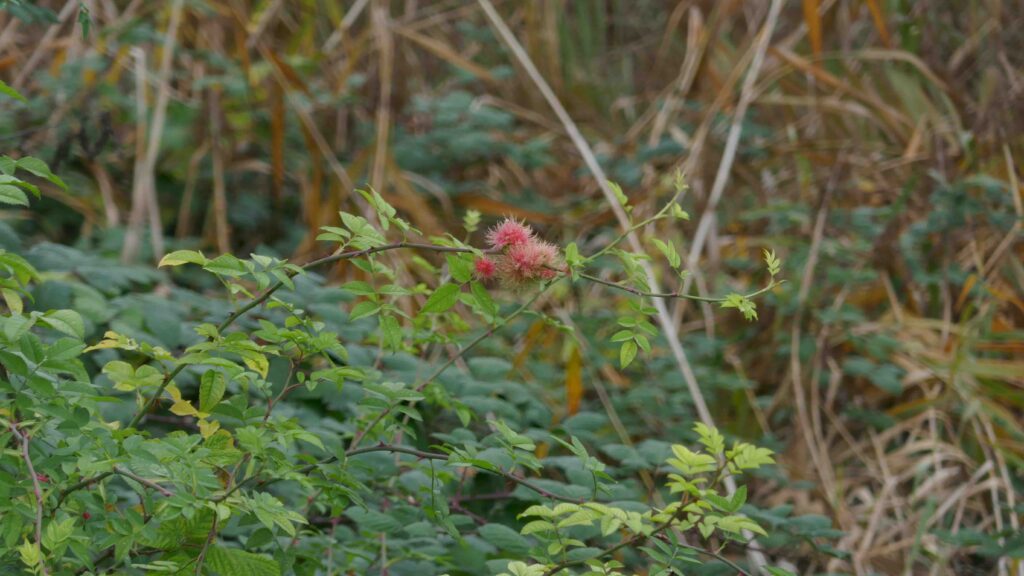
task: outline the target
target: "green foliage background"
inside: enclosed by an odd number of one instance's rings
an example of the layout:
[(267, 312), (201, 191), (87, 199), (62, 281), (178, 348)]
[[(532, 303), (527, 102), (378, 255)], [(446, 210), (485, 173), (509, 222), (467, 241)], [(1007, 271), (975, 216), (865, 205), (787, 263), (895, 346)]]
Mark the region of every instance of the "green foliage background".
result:
[[(338, 243), (318, 241), (322, 226), (343, 227), (338, 211), (373, 217), (374, 206), (354, 189), (371, 186), (425, 237), (482, 247), (484, 229), (506, 214), (526, 219), (549, 241), (592, 255), (622, 234), (577, 148), (476, 2), (105, 2), (36, 2), (0, 1), (0, 135), (7, 156), (42, 158), (53, 172), (27, 161), (0, 186), (0, 273), (25, 310), (5, 291), (0, 416), (24, 427), (0, 432), (0, 566), (23, 570), (22, 543), (32, 541), (36, 499), (18, 433), (31, 430), (31, 457), (42, 475), (51, 572), (92, 570), (195, 571), (201, 549), (206, 573), (499, 574), (548, 544), (543, 532), (522, 536), (523, 512), (550, 499), (487, 471), (488, 465), (522, 474), (544, 490), (570, 498), (616, 502), (634, 513), (664, 506), (673, 445), (697, 448), (699, 411), (661, 330), (654, 331), (650, 301), (594, 282), (561, 282), (445, 372), (408, 417), (369, 431), (365, 447), (379, 440), (434, 454), (437, 444), (481, 451), (470, 468), (408, 454), (372, 452), (303, 472), (316, 461), (337, 457), (382, 409), (409, 399), (389, 382), (417, 383), (493, 321), (469, 290), (435, 314), (414, 317), (465, 263), (427, 251), (394, 252), (373, 260), (335, 262), (292, 278), (284, 261), (303, 264), (332, 253)], [(756, 300), (757, 318), (681, 300), (669, 303), (681, 342), (716, 423), (726, 438), (772, 448), (778, 463), (749, 477), (743, 512), (770, 533), (757, 541), (773, 563), (798, 573), (1015, 573), (1023, 568), (1024, 362), (1021, 226), (1022, 15), (1002, 3), (870, 1), (784, 3), (756, 81), (745, 95), (743, 85), (770, 2), (565, 1), (496, 3), (498, 9), (625, 195), (635, 222), (658, 213), (676, 191), (673, 175), (682, 168), (689, 186), (678, 202), (693, 218), (662, 219), (643, 227), (646, 252), (669, 292), (687, 287), (704, 297), (756, 291), (764, 283), (763, 250), (775, 250), (785, 282)], [(142, 436), (124, 433), (140, 409), (136, 396), (165, 377), (156, 346), (176, 358), (281, 277), (295, 283), (231, 326), (223, 398), (204, 418), (163, 398), (141, 419)], [(284, 479), (248, 492), (205, 549), (218, 498), (231, 488), (226, 474)], [(188, 364), (174, 382), (197, 412), (218, 388), (208, 367)], [(290, 391), (264, 432), (240, 433), (287, 384), (291, 367), (322, 382)], [(304, 343), (320, 363), (293, 362), (264, 348), (296, 326), (318, 336)], [(734, 119), (741, 135), (721, 203), (709, 200)], [(605, 258), (588, 271), (604, 281), (640, 282), (632, 259)], [(632, 570), (656, 562), (664, 540), (613, 555)], [(178, 250), (203, 251), (202, 266), (154, 267), (163, 255)], [(680, 278), (704, 214), (715, 215), (695, 266)], [(509, 315), (533, 293), (493, 290), (494, 306)], [(614, 545), (596, 519), (576, 537), (589, 546)], [(212, 445), (198, 427), (216, 419), (234, 442)], [(706, 557), (683, 573), (729, 574), (723, 562)], [(110, 330), (136, 343), (93, 350)], [(731, 542), (722, 554), (747, 566), (745, 549)], [(611, 492), (595, 495), (594, 467), (599, 465)], [(60, 498), (75, 483), (109, 472), (111, 476)], [(462, 224), (471, 209), (483, 215), (474, 233)], [(114, 472), (115, 465), (175, 495)], [(244, 453), (262, 464), (260, 471), (240, 466)]]

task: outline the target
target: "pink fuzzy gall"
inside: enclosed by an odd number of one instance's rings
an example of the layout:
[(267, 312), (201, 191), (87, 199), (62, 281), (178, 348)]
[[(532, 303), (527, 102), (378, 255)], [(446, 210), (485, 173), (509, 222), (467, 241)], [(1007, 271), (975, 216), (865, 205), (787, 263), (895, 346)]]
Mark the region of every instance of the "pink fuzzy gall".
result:
[(501, 278), (511, 285), (519, 285), (540, 279), (549, 279), (554, 277), (561, 266), (561, 262), (557, 246), (534, 239), (527, 243), (511, 246), (502, 259), (498, 263), (498, 271)]
[(493, 278), (496, 272), (496, 267), (495, 262), (487, 258), (478, 258), (474, 263), (474, 268), (475, 274), (479, 279), (486, 280)]
[(533, 239), (533, 230), (528, 226), (511, 218), (506, 218), (490, 230), (487, 234), (487, 241), (493, 249), (502, 249), (508, 247), (525, 245)]

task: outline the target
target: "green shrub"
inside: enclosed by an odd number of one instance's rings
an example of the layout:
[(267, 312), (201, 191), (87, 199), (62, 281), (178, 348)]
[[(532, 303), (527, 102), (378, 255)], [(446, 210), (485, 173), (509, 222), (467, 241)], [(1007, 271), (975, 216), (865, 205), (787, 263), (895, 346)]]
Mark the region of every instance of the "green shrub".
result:
[[(541, 430), (548, 413), (526, 387), (509, 381), (510, 363), (478, 351), (490, 340), (501, 339), (518, 318), (532, 314), (571, 334), (571, 328), (533, 308), (539, 297), (562, 282), (599, 282), (637, 295), (636, 303), (612, 337), (625, 367), (657, 337), (642, 300), (650, 297), (638, 271), (641, 255), (620, 251), (616, 241), (587, 258), (573, 244), (563, 251), (538, 239), (529, 227), (509, 219), (488, 233), (488, 248), (477, 248), (452, 236), (424, 239), (375, 192), (362, 192), (371, 210), (364, 216), (341, 213), (342, 226), (325, 228), (320, 239), (337, 245), (334, 253), (301, 267), (266, 255), (210, 257), (184, 249), (166, 255), (160, 265), (184, 273), (197, 266), (220, 281), (228, 301), (171, 291), (166, 300), (130, 295), (125, 288), (151, 278), (110, 263), (109, 269), (64, 253), (66, 270), (90, 265), (107, 292), (87, 283), (90, 276), (37, 268), (21, 254), (0, 250), (0, 289), (6, 306), (0, 321), (0, 495), (0, 561), (36, 574), (170, 573), (246, 575), (337, 573), (441, 574), (621, 574), (628, 567), (666, 575), (709, 561), (742, 570), (722, 547), (767, 532), (748, 513), (746, 488), (724, 494), (721, 480), (772, 463), (771, 453), (697, 424), (700, 452), (674, 443), (667, 458), (637, 457), (662, 478), (665, 505), (652, 507), (625, 472), (612, 469), (574, 436), (556, 437)], [(25, 205), (35, 188), (19, 176), (22, 170), (63, 185), (40, 161), (2, 159), (4, 202)], [(406, 283), (387, 257), (400, 249), (445, 256), (445, 267), (417, 260), (437, 284)], [(711, 299), (755, 319), (754, 296), (777, 286), (778, 259), (766, 252), (769, 283), (756, 293)], [(358, 268), (366, 279), (327, 287), (312, 270), (342, 262)], [(609, 256), (618, 259), (627, 278), (620, 283), (593, 276), (587, 267)], [(659, 218), (686, 218), (674, 200), (634, 229)], [(652, 242), (677, 271), (681, 260), (672, 245)], [(467, 239), (479, 226), (477, 214), (466, 216)], [(501, 502), (486, 516), (472, 510), (480, 503)], [(35, 256), (40, 263), (62, 260), (44, 252)], [(68, 303), (66, 308), (40, 310), (48, 302)], [(542, 456), (561, 446), (561, 456)]]

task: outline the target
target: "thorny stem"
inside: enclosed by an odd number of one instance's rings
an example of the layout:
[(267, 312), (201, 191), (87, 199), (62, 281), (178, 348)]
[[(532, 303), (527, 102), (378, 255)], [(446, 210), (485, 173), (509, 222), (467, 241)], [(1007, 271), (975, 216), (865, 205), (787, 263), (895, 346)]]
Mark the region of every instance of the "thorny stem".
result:
[(209, 548), (213, 541), (216, 537), (218, 525), (218, 516), (215, 514), (209, 531), (198, 556), (196, 560), (195, 576), (201, 576), (202, 572), (202, 568)]
[(58, 510), (65, 499), (72, 493), (78, 490), (86, 488), (115, 474), (129, 478), (155, 490), (168, 497), (173, 496), (171, 491), (159, 485), (154, 482), (141, 477), (128, 470), (118, 466), (114, 466), (113, 470), (101, 473), (94, 476), (83, 479), (75, 484), (64, 489), (59, 493), (57, 501), (52, 513), (54, 513)]
[[(542, 286), (532, 297), (507, 316), (493, 324), (489, 329), (482, 333), (451, 357), (415, 388), (417, 392), (421, 391), (438, 377), (459, 359), (487, 338), (493, 335), (496, 331), (527, 310), (554, 282)], [(356, 449), (363, 438), (393, 410), (394, 406), (389, 406), (375, 417), (367, 426), (356, 433), (347, 451), (352, 451)]]
[(113, 472), (117, 474), (131, 479), (143, 485), (159, 492), (166, 497), (170, 497), (174, 494), (169, 490), (150, 480), (144, 478), (124, 468), (115, 465), (113, 468)]
[[(477, 249), (408, 242), (399, 242), (360, 250), (341, 252), (312, 261), (302, 266), (302, 270), (309, 270), (327, 264), (396, 249), (417, 249), (453, 253), (479, 253)], [(423, 459), (448, 460), (448, 454), (422, 451), (403, 446), (383, 444), (359, 448), (359, 442), (394, 409), (393, 405), (383, 411), (365, 428), (356, 433), (346, 453), (346, 457), (381, 451), (413, 455)], [(506, 317), (498, 321), (451, 357), (414, 389), (421, 391), (464, 355), (509, 322), (527, 310), (554, 281), (543, 286), (536, 294)], [(712, 298), (676, 293), (655, 293), (604, 280), (589, 274), (581, 273), (577, 276), (593, 282), (640, 296), (659, 298), (677, 298), (711, 302), (723, 302), (726, 298)], [(285, 284), (279, 280), (258, 296), (226, 317), (217, 327), (217, 332), (223, 332), (245, 314), (265, 302)], [(114, 471), (84, 480), (61, 492), (58, 504), (71, 492), (88, 486), (114, 473), (131, 478), (168, 496), (173, 495), (169, 490), (116, 466)], [(143, 404), (128, 424), (129, 428), (137, 426), (152, 408), (167, 387), (184, 368), (185, 364), (180, 364), (165, 375), (160, 386)], [(24, 457), (32, 475), (37, 501), (36, 535), (37, 545), (41, 545), (42, 507), (42, 492), (28, 453), (28, 437), (20, 434), (12, 423), (11, 429), (22, 442)], [(555, 494), (509, 472), (484, 469), (550, 499), (576, 503), (581, 501)], [(656, 214), (636, 224), (618, 238), (593, 255), (590, 259), (606, 254), (632, 232), (662, 218), (675, 201), (678, 194)], [(646, 535), (638, 534), (607, 549), (598, 556), (603, 557), (667, 530), (678, 517), (678, 513)], [(750, 575), (731, 561), (712, 551), (680, 543), (679, 546), (716, 558), (745, 575)], [(197, 575), (201, 569), (204, 555), (216, 533), (217, 523), (215, 519), (203, 548), (197, 564)], [(552, 576), (566, 567), (580, 563), (580, 561), (566, 561), (546, 572), (546, 576)], [(768, 291), (781, 283), (772, 280), (768, 285), (744, 297), (751, 298)], [(256, 476), (235, 484), (235, 488), (213, 502), (221, 502)], [(320, 465), (337, 461), (335, 456), (319, 463), (302, 468), (301, 472), (308, 473)], [(268, 417), (274, 402), (283, 397), (288, 389), (287, 382), (281, 394), (268, 406)], [(261, 487), (278, 479), (270, 479), (260, 483)], [(288, 270), (288, 278), (293, 277), (299, 272)]]
[(116, 473), (112, 471), (108, 471), (91, 477), (86, 478), (71, 486), (64, 489), (59, 493), (56, 505), (54, 506), (53, 513), (54, 513), (58, 510), (65, 499), (72, 493), (76, 491), (90, 486)]
[[(346, 458), (362, 454), (377, 452), (399, 453), (411, 455), (421, 459), (430, 460), (449, 460), (449, 454), (438, 452), (428, 452), (405, 446), (380, 443), (380, 444), (347, 450), (345, 454)], [(586, 501), (558, 495), (539, 486), (530, 481), (503, 470), (479, 468), (477, 469), (497, 475), (526, 488), (546, 498), (559, 501), (578, 504)], [(333, 456), (314, 464), (310, 464), (298, 470), (302, 474), (308, 474), (320, 466), (332, 463), (339, 459)], [(262, 487), (272, 484), (284, 478), (270, 478), (256, 484)], [(243, 485), (255, 480), (254, 475), (236, 485), (232, 492)], [(230, 493), (213, 500), (215, 502), (223, 502)]]
[(679, 191), (672, 197), (670, 201), (666, 204), (654, 215), (642, 221), (631, 226), (603, 248), (588, 258), (590, 260), (595, 259), (609, 252), (616, 246), (629, 237), (629, 235), (649, 224), (665, 217), (672, 205), (674, 205), (683, 191)]
[[(376, 253), (400, 249), (418, 249), (444, 253), (492, 253), (496, 250), (480, 250), (472, 248), (455, 247), (424, 243), (406, 242), (399, 242), (360, 250), (341, 252), (312, 261), (302, 266), (302, 270), (308, 270), (339, 261), (368, 256)], [(581, 273), (579, 277), (604, 285), (638, 295), (662, 298), (679, 298), (712, 302), (722, 302), (724, 298), (706, 298), (698, 296), (675, 293), (650, 293), (617, 283), (606, 281), (592, 275)], [(128, 423), (128, 429), (137, 426), (152, 408), (167, 387), (185, 368), (185, 364), (180, 364), (167, 373), (157, 390), (147, 399)], [(284, 281), (278, 281), (258, 296), (238, 309), (223, 320), (217, 327), (217, 333), (223, 332), (242, 316), (265, 302), (284, 285)], [(665, 217), (665, 213), (675, 201), (678, 194), (656, 214), (631, 227), (628, 231), (588, 259), (592, 260), (606, 253), (622, 240), (628, 234), (652, 222)], [(462, 350), (467, 351), (491, 334), (503, 324), (499, 323)], [(772, 289), (780, 283), (773, 281), (763, 288), (745, 297), (750, 298)], [(420, 387), (424, 387), (460, 356), (457, 355), (434, 375), (427, 379)], [(503, 321), (507, 322), (520, 313), (535, 300), (536, 297)], [(387, 410), (379, 416), (367, 430), (371, 429), (391, 410)], [(362, 436), (358, 433), (353, 442), (353, 447), (357, 445)], [(287, 272), (289, 278), (294, 277), (298, 272), (291, 270)]]
[[(653, 538), (672, 527), (685, 511), (682, 507), (665, 522), (658, 525), (648, 534), (637, 534), (603, 550), (595, 556), (588, 557), (588, 559), (601, 558), (613, 554), (619, 550), (637, 544), (649, 538)], [(726, 564), (743, 576), (752, 576), (751, 574), (727, 558), (713, 551), (677, 541), (676, 545), (716, 559)], [(568, 567), (584, 563), (587, 560), (570, 560), (558, 564), (545, 572), (543, 576), (553, 576)]]
[[(449, 455), (444, 453), (423, 451), (399, 445), (379, 444), (377, 445), (354, 449), (346, 452), (346, 457), (373, 452), (379, 452), (402, 453), (416, 456), (422, 459), (439, 460), (449, 460)], [(551, 492), (527, 480), (508, 472), (499, 469), (495, 470), (481, 468), (480, 470), (490, 472), (531, 490), (545, 498), (572, 503), (581, 503), (583, 500), (564, 497)]]
[[(714, 303), (726, 302), (727, 298), (723, 297), (705, 297), (687, 294), (683, 294), (678, 292), (664, 293), (647, 292), (625, 285), (601, 279), (601, 278), (585, 273), (578, 273), (579, 277), (595, 283), (621, 290), (639, 296), (646, 297), (672, 299), (683, 299)], [(744, 298), (750, 299), (769, 291), (781, 284), (784, 281), (777, 281), (773, 279), (764, 287), (748, 294), (744, 295)]]
[[(42, 549), (42, 534), (43, 502), (42, 489), (30, 455), (30, 438), (28, 434), (19, 430), (16, 422), (6, 422), (9, 428), (21, 444), (22, 456), (25, 462), (32, 481), (36, 508), (34, 524), (36, 549), (41, 553)], [(45, 561), (41, 559), (39, 565), (41, 571), (44, 575), (48, 574), (48, 569), (46, 568)]]
[(302, 386), (301, 384), (290, 384), (296, 368), (296, 365), (301, 362), (301, 356), (297, 361), (290, 362), (288, 373), (284, 381), (282, 389), (278, 395), (269, 399), (263, 419), (263, 423), (267, 422), (273, 410), (274, 406), (284, 398), (291, 391)]
[[(477, 253), (477, 249), (444, 246), (432, 244), (407, 242), (399, 242), (360, 250), (341, 252), (312, 261), (302, 266), (302, 270), (309, 270), (324, 265), (344, 260), (366, 256), (385, 251), (400, 249), (420, 249), (438, 252)], [(129, 422), (127, 428), (135, 428), (152, 408), (167, 387), (184, 368), (185, 364), (180, 364), (171, 371), (167, 373), (157, 390), (147, 399)], [(217, 326), (217, 333), (222, 332), (230, 326), (243, 315), (262, 304), (284, 285), (284, 281), (279, 281), (269, 287), (261, 294), (231, 314)], [(290, 279), (299, 273), (290, 269), (287, 274)]]

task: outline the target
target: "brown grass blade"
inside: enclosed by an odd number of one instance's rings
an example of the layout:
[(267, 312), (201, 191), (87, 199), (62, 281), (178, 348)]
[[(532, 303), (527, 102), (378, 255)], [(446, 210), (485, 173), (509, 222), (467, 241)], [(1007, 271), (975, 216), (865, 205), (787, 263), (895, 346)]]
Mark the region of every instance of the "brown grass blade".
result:
[(820, 56), (822, 49), (822, 35), (821, 16), (819, 13), (819, 4), (818, 0), (803, 0), (802, 4), (803, 6), (804, 19), (808, 30), (808, 36), (812, 50), (812, 54), (816, 57)]
[(565, 373), (566, 414), (571, 416), (578, 412), (583, 395), (582, 370), (582, 359), (578, 347), (573, 346), (568, 360), (566, 364)]
[(884, 45), (891, 48), (892, 44), (891, 39), (886, 24), (882, 9), (877, 0), (865, 0), (871, 15), (874, 24)]
[(496, 83), (496, 79), (487, 69), (464, 56), (447, 44), (401, 25), (393, 25), (392, 30), (399, 35), (415, 43), (446, 62), (475, 76), (481, 80), (492, 84)]

